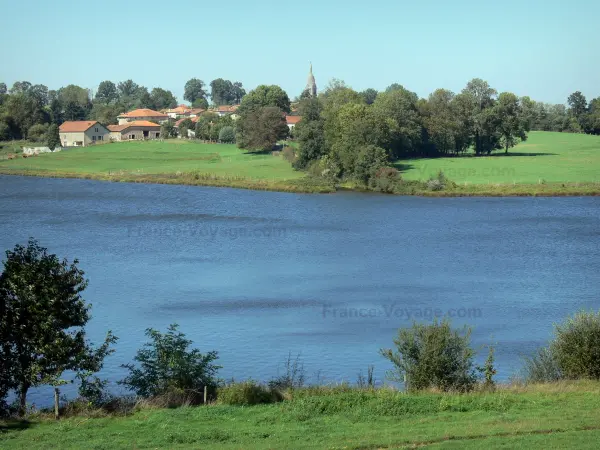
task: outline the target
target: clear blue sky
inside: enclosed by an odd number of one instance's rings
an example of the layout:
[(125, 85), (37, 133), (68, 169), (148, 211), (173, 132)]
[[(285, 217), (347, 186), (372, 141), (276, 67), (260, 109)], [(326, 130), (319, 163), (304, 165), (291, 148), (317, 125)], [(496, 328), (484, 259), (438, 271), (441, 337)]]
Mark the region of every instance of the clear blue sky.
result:
[(248, 91), (260, 84), (279, 84), (294, 98), (304, 88), (310, 59), (319, 89), (335, 76), (359, 91), (369, 87), (381, 89), (396, 81), (423, 97), (441, 86), (459, 92), (471, 77), (483, 78), (499, 91), (509, 91), (541, 101), (563, 103), (571, 92), (581, 90), (588, 99), (600, 96), (600, 0), (505, 0), (498, 2), (481, 0), (433, 1), (372, 0), (368, 1), (309, 0), (293, 1), (272, 0), (184, 1), (145, 0), (141, 2), (107, 0), (96, 2), (65, 0), (0, 0), (0, 79), (10, 86), (16, 79), (45, 84), (52, 90), (71, 83), (95, 90), (100, 81), (131, 79), (150, 88), (158, 86), (171, 90), (182, 102), (183, 86), (188, 78), (197, 77), (208, 83), (218, 77), (241, 81)]

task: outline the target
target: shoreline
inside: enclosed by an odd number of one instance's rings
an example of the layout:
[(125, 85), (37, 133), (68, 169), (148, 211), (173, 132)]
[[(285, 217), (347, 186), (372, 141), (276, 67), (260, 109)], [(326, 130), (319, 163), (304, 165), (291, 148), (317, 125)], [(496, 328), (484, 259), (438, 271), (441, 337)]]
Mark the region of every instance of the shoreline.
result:
[(142, 175), (126, 174), (104, 174), (24, 170), (8, 170), (0, 166), (0, 175), (68, 179), (81, 179), (112, 182), (158, 184), (216, 187), (223, 187), (261, 191), (320, 194), (342, 192), (353, 192), (389, 195), (432, 197), (567, 197), (600, 196), (600, 182), (575, 182), (535, 184), (484, 184), (460, 185), (449, 189), (438, 191), (431, 191), (419, 189), (408, 189), (404, 192), (394, 193), (384, 193), (353, 187), (328, 185), (317, 180), (307, 177), (290, 180), (272, 181), (239, 177), (227, 177), (211, 174), (184, 173), (180, 174), (146, 174)]

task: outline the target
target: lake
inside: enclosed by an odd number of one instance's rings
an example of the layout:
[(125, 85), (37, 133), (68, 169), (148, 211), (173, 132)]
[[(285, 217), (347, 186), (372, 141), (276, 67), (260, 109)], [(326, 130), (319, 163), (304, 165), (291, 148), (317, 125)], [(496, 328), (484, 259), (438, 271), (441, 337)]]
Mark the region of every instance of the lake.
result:
[[(391, 345), (398, 328), (412, 325), (412, 320), (426, 321), (437, 315), (450, 315), (454, 325), (470, 324), (480, 363), (487, 355), (484, 345), (495, 343), (498, 378), (505, 381), (520, 368), (522, 356), (548, 341), (554, 323), (581, 309), (600, 308), (600, 198), (422, 198), (344, 192), (326, 195), (293, 194), (204, 187), (177, 186), (0, 176), (0, 250), (9, 249), (33, 236), (59, 257), (78, 258), (90, 282), (83, 296), (92, 306), (92, 319), (87, 328), (92, 342), (99, 342), (109, 328), (120, 338), (114, 355), (107, 359), (103, 375), (114, 382), (125, 377), (120, 364), (128, 362), (145, 341), (144, 330), (150, 326), (162, 330), (175, 321), (202, 351), (219, 350), (222, 378), (268, 380), (281, 373), (286, 356), (300, 354), (310, 382), (356, 382), (358, 372), (374, 364), (376, 379), (381, 382), (390, 367), (377, 351)], [(46, 390), (36, 390), (28, 400), (46, 404), (52, 399)]]

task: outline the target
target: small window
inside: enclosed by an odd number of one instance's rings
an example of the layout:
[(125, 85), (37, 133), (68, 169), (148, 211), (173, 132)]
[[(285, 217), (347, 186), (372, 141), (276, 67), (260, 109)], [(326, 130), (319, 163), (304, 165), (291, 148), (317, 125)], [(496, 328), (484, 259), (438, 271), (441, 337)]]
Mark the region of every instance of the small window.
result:
[(99, 131), (99, 129), (97, 128), (95, 128), (95, 132), (98, 133)]
[(92, 141), (96, 141), (96, 136), (92, 136)]
[(156, 134), (156, 138), (159, 138), (160, 137), (160, 133), (158, 131)]
[(131, 134), (130, 137), (130, 139), (133, 139), (131, 140), (135, 139), (135, 135), (133, 134)]

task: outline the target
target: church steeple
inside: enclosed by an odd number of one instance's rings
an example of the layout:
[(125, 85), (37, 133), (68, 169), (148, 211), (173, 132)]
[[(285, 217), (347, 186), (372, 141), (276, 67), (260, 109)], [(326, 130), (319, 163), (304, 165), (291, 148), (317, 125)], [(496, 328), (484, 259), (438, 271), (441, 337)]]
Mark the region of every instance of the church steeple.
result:
[(311, 97), (316, 97), (317, 93), (317, 87), (316, 82), (314, 76), (312, 72), (312, 63), (310, 63), (310, 67), (309, 72), (307, 83), (305, 90), (305, 91), (309, 91), (308, 92)]

